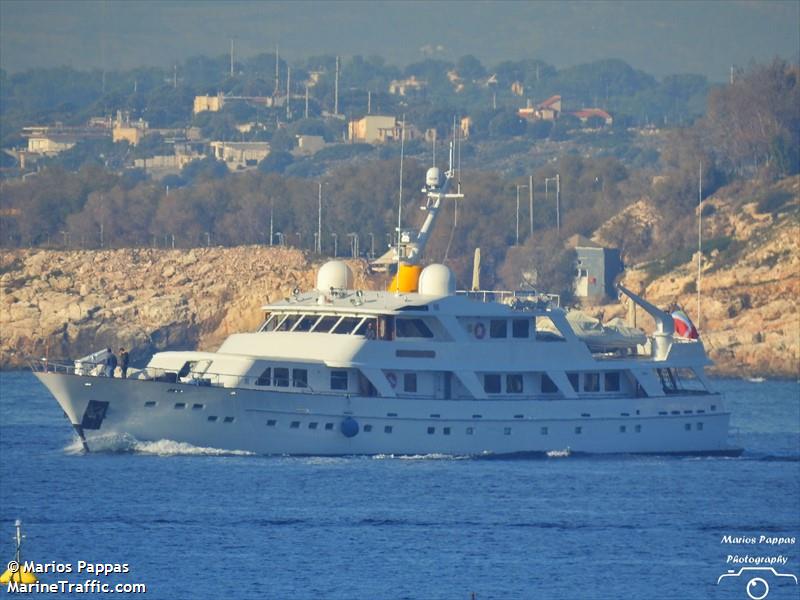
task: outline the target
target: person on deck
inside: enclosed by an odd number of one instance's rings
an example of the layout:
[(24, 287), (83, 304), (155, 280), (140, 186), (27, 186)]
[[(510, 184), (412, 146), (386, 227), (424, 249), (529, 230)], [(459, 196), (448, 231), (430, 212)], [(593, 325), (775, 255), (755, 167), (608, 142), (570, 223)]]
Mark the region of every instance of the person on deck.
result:
[(121, 376), (124, 380), (127, 376), (127, 373), (129, 361), (129, 355), (125, 348), (121, 347), (119, 351), (119, 363), (121, 374)]

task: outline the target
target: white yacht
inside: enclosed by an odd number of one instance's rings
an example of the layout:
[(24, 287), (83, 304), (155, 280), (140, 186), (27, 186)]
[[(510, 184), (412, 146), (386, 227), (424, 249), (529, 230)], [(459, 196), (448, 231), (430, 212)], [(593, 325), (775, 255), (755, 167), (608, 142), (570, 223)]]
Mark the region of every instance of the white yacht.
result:
[(737, 454), (742, 451), (728, 446), (729, 414), (703, 371), (710, 362), (700, 340), (676, 336), (672, 317), (624, 288), (619, 288), (656, 320), (656, 332), (650, 336), (616, 327), (607, 340), (601, 328), (574, 327), (553, 297), (527, 292), (456, 292), (453, 273), (441, 263), (420, 268), (419, 257), (443, 198), (461, 196), (447, 193), (452, 167), (441, 185), (438, 168), (427, 175), (428, 217), (415, 240), (398, 226), (398, 270), (388, 291), (354, 290), (352, 272), (344, 262), (329, 261), (318, 272), (316, 288), (264, 307), (266, 318), (258, 331), (231, 335), (216, 352), (170, 351), (156, 353), (142, 371), (131, 371), (126, 379), (101, 376), (103, 352), (67, 365), (42, 360), (33, 366), (37, 377), (56, 398), (88, 451), (97, 435), (124, 434), (141, 441), (171, 440), (201, 446), (268, 454), (315, 455), (414, 455), (435, 453), (465, 455), (626, 453)]
[(738, 453), (728, 446), (729, 414), (702, 371), (709, 362), (701, 341), (675, 337), (670, 316), (623, 288), (628, 295), (657, 320), (657, 331), (644, 342), (623, 349), (616, 338), (606, 352), (593, 339), (591, 347), (574, 333), (564, 311), (546, 297), (509, 293), (481, 292), (455, 293), (453, 276), (446, 266), (434, 264), (422, 269), (417, 293), (352, 290), (352, 274), (344, 262), (330, 261), (319, 270), (316, 288), (264, 307), (267, 317), (257, 332), (230, 335), (217, 352), (173, 351), (156, 353), (142, 371), (132, 371), (127, 379), (100, 376), (85, 360), (69, 365), (41, 362), (35, 374), (55, 397), (89, 450), (94, 435), (128, 434), (141, 441), (168, 439), (202, 446), (269, 454), (330, 455), (440, 453), (462, 455), (568, 452), (574, 453)]

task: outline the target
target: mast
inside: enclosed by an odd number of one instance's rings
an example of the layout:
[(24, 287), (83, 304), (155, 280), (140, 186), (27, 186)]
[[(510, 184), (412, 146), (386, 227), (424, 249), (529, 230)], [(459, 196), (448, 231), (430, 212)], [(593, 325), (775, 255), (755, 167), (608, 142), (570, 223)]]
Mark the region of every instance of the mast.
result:
[(697, 291), (697, 329), (700, 330), (701, 320), (701, 276), (702, 254), (702, 162), (699, 162), (699, 169), (698, 196), (698, 253), (697, 276), (697, 281), (696, 285)]

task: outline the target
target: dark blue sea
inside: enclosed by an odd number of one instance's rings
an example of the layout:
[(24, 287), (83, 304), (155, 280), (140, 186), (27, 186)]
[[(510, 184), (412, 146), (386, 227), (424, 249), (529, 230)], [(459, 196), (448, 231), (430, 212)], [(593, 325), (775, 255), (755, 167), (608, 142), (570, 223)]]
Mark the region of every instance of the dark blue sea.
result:
[[(128, 564), (129, 573), (97, 577), (88, 573), (42, 574), (42, 581), (145, 583), (145, 598), (394, 599), (622, 599), (765, 598), (761, 581), (748, 591), (747, 581), (757, 575), (769, 584), (768, 599), (800, 598), (800, 588), (789, 578), (753, 570), (717, 583), (719, 575), (754, 563), (727, 563), (729, 556), (787, 561), (771, 564), (778, 573), (800, 575), (800, 387), (796, 381), (717, 380), (733, 414), (733, 442), (746, 448), (741, 458), (612, 457), (491, 460), (438, 456), (403, 458), (280, 458), (227, 453), (170, 443), (130, 443), (86, 456), (78, 452), (72, 431), (58, 406), (30, 373), (0, 373), (0, 560), (13, 559), (13, 523), (17, 517), (23, 520), (23, 559), (79, 566), (77, 561)], [(755, 543), (722, 543), (725, 535), (755, 538)], [(768, 544), (761, 537), (795, 539)], [(95, 597), (77, 594), (47, 594), (57, 597)]]

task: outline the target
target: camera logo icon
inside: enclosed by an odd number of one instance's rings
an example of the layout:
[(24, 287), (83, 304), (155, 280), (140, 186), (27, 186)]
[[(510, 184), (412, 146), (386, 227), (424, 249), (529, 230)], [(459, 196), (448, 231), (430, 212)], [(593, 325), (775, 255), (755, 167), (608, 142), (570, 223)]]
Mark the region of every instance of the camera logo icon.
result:
[[(771, 567), (741, 567), (739, 571), (729, 570), (718, 578), (718, 586), (724, 578), (731, 577), (739, 577), (743, 575), (749, 579), (746, 584), (745, 589), (748, 597), (752, 600), (763, 600), (767, 598), (770, 588), (767, 578), (774, 578), (778, 581), (792, 580), (797, 586), (798, 580), (794, 574), (786, 573), (780, 573)], [(782, 580), (777, 578), (786, 578)]]

